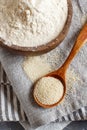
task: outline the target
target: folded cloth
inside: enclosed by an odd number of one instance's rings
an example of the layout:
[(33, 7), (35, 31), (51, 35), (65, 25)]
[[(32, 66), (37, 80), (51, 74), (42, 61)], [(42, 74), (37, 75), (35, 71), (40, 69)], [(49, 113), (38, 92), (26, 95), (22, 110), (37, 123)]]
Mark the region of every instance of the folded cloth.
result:
[(24, 121), (26, 120), (26, 117), (24, 112), (21, 106), (20, 105), (20, 104), (15, 94), (14, 93), (10, 83), (6, 75), (6, 74), (3, 69), (0, 63), (0, 121), (17, 121), (21, 120)]
[[(24, 112), (14, 92), (13, 91), (12, 87), (2, 67), (0, 63), (0, 121), (19, 121), (21, 124), (25, 129), (26, 130), (33, 130), (30, 126), (30, 124), (29, 124)], [(68, 115), (63, 117), (60, 119), (61, 123), (59, 123), (58, 119), (57, 121), (50, 124), (46, 126), (46, 125), (39, 128), (36, 130), (55, 130), (59, 129), (61, 130), (66, 126), (72, 121), (83, 120), (87, 119), (87, 107), (84, 107)]]
[[(33, 130), (30, 126), (23, 110), (18, 99), (17, 98), (14, 92), (13, 91), (12, 87), (7, 77), (5, 72), (2, 67), (0, 63), (0, 121), (19, 121), (24, 128), (26, 129), (24, 130)], [(53, 128), (54, 130), (59, 129), (63, 129), (67, 124), (68, 126), (69, 122), (61, 123), (55, 122), (57, 123), (51, 123), (53, 124), (43, 127), (37, 129), (39, 130), (46, 129), (48, 130)]]
[[(87, 106), (87, 101), (85, 100), (87, 97), (86, 90), (87, 92), (87, 70), (86, 72), (87, 61), (85, 60), (87, 56), (87, 45), (85, 45), (82, 49), (77, 57), (74, 61), (72, 65), (77, 72), (78, 70), (78, 73), (80, 76), (82, 80), (83, 84), (79, 84), (76, 86), (74, 85), (75, 88), (74, 95), (70, 95), (70, 99), (67, 100), (67, 105), (65, 105), (63, 106), (62, 104), (54, 108), (50, 109), (45, 109), (41, 108), (37, 105), (35, 103), (31, 95), (32, 85), (33, 85), (31, 80), (27, 77), (22, 68), (22, 65), (24, 58), (23, 56), (20, 56), (12, 54), (4, 49), (0, 49), (0, 60), (5, 70), (12, 85), (13, 89), (17, 96), (23, 109), (25, 112), (29, 122), (31, 126), (36, 128), (37, 127), (43, 125), (51, 123), (49, 122), (59, 121), (63, 120), (68, 117), (70, 120), (70, 117), (65, 115), (69, 115), (72, 112), (82, 107), (83, 106)], [(75, 36), (79, 30), (82, 26), (83, 23), (82, 18), (82, 14), (79, 8), (77, 1), (73, 0), (74, 16), (73, 15), (72, 25), (70, 29), (70, 31), (67, 37), (64, 41), (57, 49), (58, 50), (62, 50), (64, 58), (62, 62), (60, 63), (62, 63), (68, 54), (75, 40)], [(52, 51), (55, 52), (55, 51), (56, 50)], [(63, 117), (64, 115), (64, 118), (61, 118)], [(74, 114), (76, 114), (75, 112)]]
[[(12, 87), (0, 63), (0, 121), (19, 121), (21, 124), (25, 129), (26, 130), (33, 130), (30, 126), (30, 124), (29, 124), (24, 112), (14, 92), (13, 91)], [(46, 126), (46, 125), (39, 128), (36, 130), (55, 130), (59, 129), (61, 130), (66, 126), (72, 121), (79, 120), (83, 120), (87, 119), (87, 107), (84, 107), (82, 108), (77, 111), (75, 111), (69, 115), (65, 116), (60, 119), (61, 121), (61, 123), (59, 123), (59, 121), (54, 122)]]
[(83, 14), (87, 16), (87, 9), (86, 4), (87, 6), (87, 0), (84, 0), (84, 3), (83, 0), (78, 0), (78, 2), (80, 9), (81, 10)]

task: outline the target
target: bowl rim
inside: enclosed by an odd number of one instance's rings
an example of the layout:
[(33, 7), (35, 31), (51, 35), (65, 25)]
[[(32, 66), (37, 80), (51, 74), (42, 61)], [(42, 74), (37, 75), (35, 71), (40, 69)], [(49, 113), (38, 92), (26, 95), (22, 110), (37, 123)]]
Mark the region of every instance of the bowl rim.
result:
[(5, 48), (11, 51), (18, 52), (22, 54), (25, 53), (26, 55), (29, 51), (29, 53), (32, 52), (30, 53), (34, 52), (32, 53), (36, 52), (34, 53), (38, 52), (41, 53), (45, 53), (54, 49), (55, 48), (63, 41), (67, 34), (71, 23), (72, 17), (73, 8), (72, 10), (72, 4), (71, 0), (67, 0), (68, 6), (68, 14), (66, 22), (63, 29), (57, 37), (51, 41), (46, 44), (41, 45), (36, 47), (26, 47), (15, 45), (9, 45), (5, 44), (6, 42), (2, 39), (0, 37), (0, 45)]

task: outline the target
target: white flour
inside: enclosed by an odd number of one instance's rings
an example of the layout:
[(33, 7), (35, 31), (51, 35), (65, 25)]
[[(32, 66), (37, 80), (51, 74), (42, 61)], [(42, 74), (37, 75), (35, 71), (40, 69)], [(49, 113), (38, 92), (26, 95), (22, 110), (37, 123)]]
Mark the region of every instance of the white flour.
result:
[(0, 37), (4, 39), (8, 45), (15, 45), (32, 47), (35, 46), (35, 47), (40, 45), (45, 44), (49, 42), (55, 38), (62, 30), (65, 24), (67, 17), (68, 11), (67, 0), (28, 0), (0, 0)]

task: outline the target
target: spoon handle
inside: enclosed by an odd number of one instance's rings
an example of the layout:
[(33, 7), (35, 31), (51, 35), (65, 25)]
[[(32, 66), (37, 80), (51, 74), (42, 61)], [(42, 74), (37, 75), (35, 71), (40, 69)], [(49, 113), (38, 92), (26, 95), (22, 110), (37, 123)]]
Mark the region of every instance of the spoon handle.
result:
[(87, 39), (87, 24), (85, 24), (80, 33), (71, 51), (68, 57), (60, 69), (62, 69), (63, 74), (65, 72), (66, 72), (67, 69), (72, 60), (78, 52), (82, 46), (83, 45), (86, 43)]

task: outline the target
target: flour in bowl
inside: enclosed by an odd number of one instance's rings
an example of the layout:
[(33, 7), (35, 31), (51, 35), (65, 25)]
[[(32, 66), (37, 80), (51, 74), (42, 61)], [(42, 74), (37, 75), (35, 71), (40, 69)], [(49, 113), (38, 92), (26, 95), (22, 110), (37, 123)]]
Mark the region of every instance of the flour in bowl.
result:
[(67, 0), (0, 0), (0, 37), (5, 40), (7, 45), (15, 45), (27, 47), (36, 47), (41, 45), (46, 44), (57, 37), (62, 30), (64, 26), (67, 19), (68, 9), (68, 7)]

